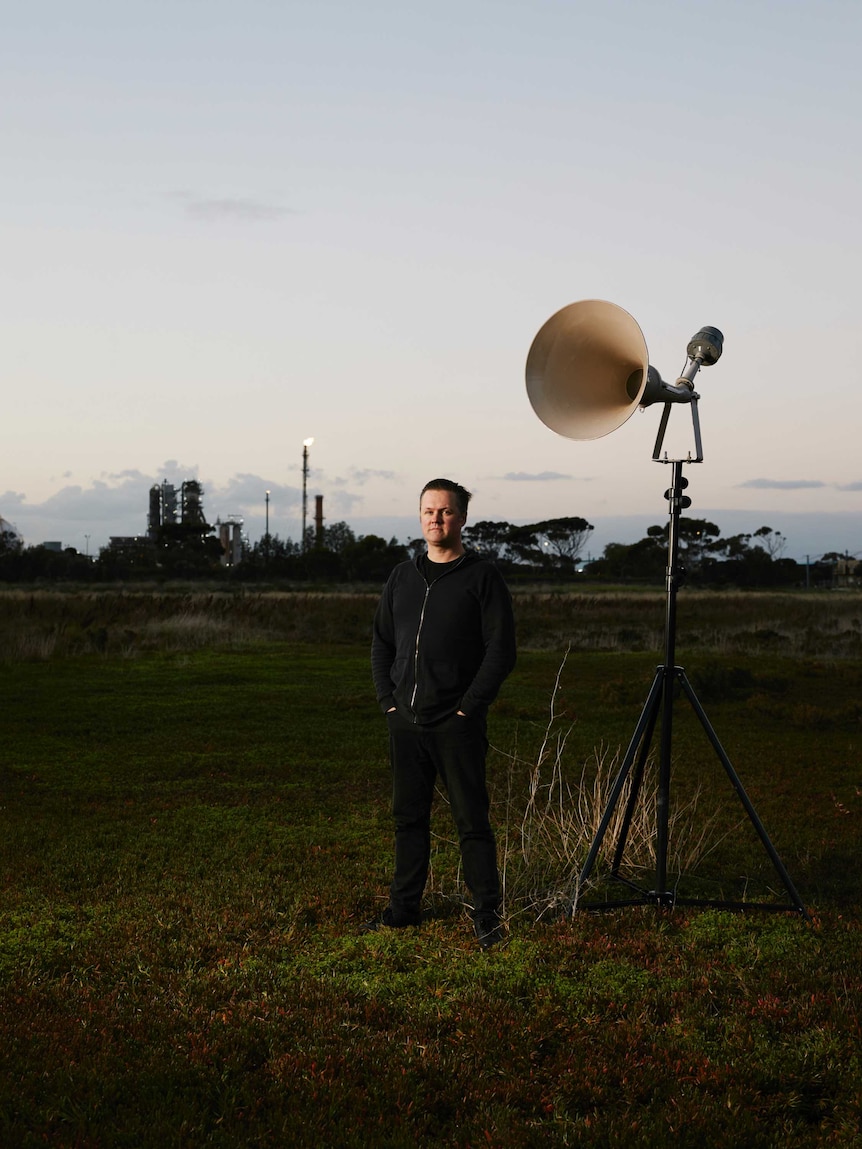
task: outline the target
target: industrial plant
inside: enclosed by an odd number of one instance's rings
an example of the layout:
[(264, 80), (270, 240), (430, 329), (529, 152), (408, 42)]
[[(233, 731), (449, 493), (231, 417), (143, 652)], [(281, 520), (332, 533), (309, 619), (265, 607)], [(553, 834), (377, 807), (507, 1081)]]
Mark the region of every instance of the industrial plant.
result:
[[(203, 507), (203, 487), (197, 480), (186, 480), (178, 487), (166, 480), (159, 484), (155, 484), (150, 488), (147, 521), (147, 532), (145, 536), (111, 536), (110, 546), (113, 551), (127, 555), (157, 552), (161, 549), (182, 546), (202, 548), (209, 542), (218, 542), (220, 549), (219, 560), (223, 566), (234, 566), (242, 560), (244, 540), (243, 531), (244, 519), (238, 515), (232, 515), (223, 520), (218, 518), (213, 526), (207, 522)], [(214, 530), (217, 537), (211, 538)]]

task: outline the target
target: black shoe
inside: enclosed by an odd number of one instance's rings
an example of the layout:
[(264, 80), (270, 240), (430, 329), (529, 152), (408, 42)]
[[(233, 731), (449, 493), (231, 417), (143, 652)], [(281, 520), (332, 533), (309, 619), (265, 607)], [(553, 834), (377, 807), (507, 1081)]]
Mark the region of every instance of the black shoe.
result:
[(474, 928), (477, 940), (482, 949), (489, 949), (505, 941), (505, 933), (497, 913), (483, 913), (474, 916)]
[(364, 923), (361, 928), (361, 932), (375, 932), (383, 928), (400, 929), (413, 926), (419, 926), (421, 922), (421, 915), (418, 911), (414, 913), (393, 910), (389, 905), (379, 916)]

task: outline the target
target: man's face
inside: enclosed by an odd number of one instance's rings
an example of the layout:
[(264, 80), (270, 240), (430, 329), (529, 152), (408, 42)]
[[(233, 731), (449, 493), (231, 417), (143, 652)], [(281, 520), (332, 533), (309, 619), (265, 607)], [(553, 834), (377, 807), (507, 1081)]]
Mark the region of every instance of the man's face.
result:
[(423, 536), (430, 547), (448, 550), (461, 548), (461, 531), (466, 521), (466, 516), (460, 512), (454, 493), (443, 490), (428, 490), (422, 496), (420, 504), (420, 519)]

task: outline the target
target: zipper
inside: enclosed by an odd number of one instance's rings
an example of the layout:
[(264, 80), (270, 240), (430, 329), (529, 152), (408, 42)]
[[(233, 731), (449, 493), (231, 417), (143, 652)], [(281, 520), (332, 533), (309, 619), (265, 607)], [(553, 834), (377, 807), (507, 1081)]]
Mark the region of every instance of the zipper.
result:
[[(418, 724), (415, 709), (415, 704), (418, 691), (418, 670), (420, 639), (424, 623), (426, 609), (432, 584), (422, 577), (425, 582), (425, 592), (416, 635), (414, 650), (414, 685), (411, 697), (410, 708), (413, 713), (413, 723)], [(453, 570), (460, 566), (466, 556), (463, 555), (451, 565)], [(435, 582), (451, 573), (449, 569), (437, 576)]]
[(415, 710), (415, 703), (418, 690), (418, 666), (420, 638), (424, 622), (426, 608), (428, 600), (430, 594), (431, 584), (425, 580), (425, 592), (415, 641), (414, 652), (414, 685), (411, 697), (410, 707), (413, 714), (413, 719), (414, 725), (417, 721)]

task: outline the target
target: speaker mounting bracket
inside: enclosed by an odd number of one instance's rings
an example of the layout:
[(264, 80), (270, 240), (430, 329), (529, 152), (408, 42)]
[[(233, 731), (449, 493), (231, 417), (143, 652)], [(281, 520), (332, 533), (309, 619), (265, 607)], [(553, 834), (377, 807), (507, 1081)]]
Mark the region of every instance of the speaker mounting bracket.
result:
[(671, 459), (666, 453), (662, 456), (661, 451), (672, 407), (675, 403), (669, 402), (664, 404), (652, 457), (654, 461), (665, 463), (683, 462), (690, 463), (701, 463), (703, 459), (703, 453), (700, 424), (698, 409), (698, 394), (693, 392), (691, 399), (688, 405), (691, 410), (694, 438), (695, 454), (689, 453), (683, 460)]

